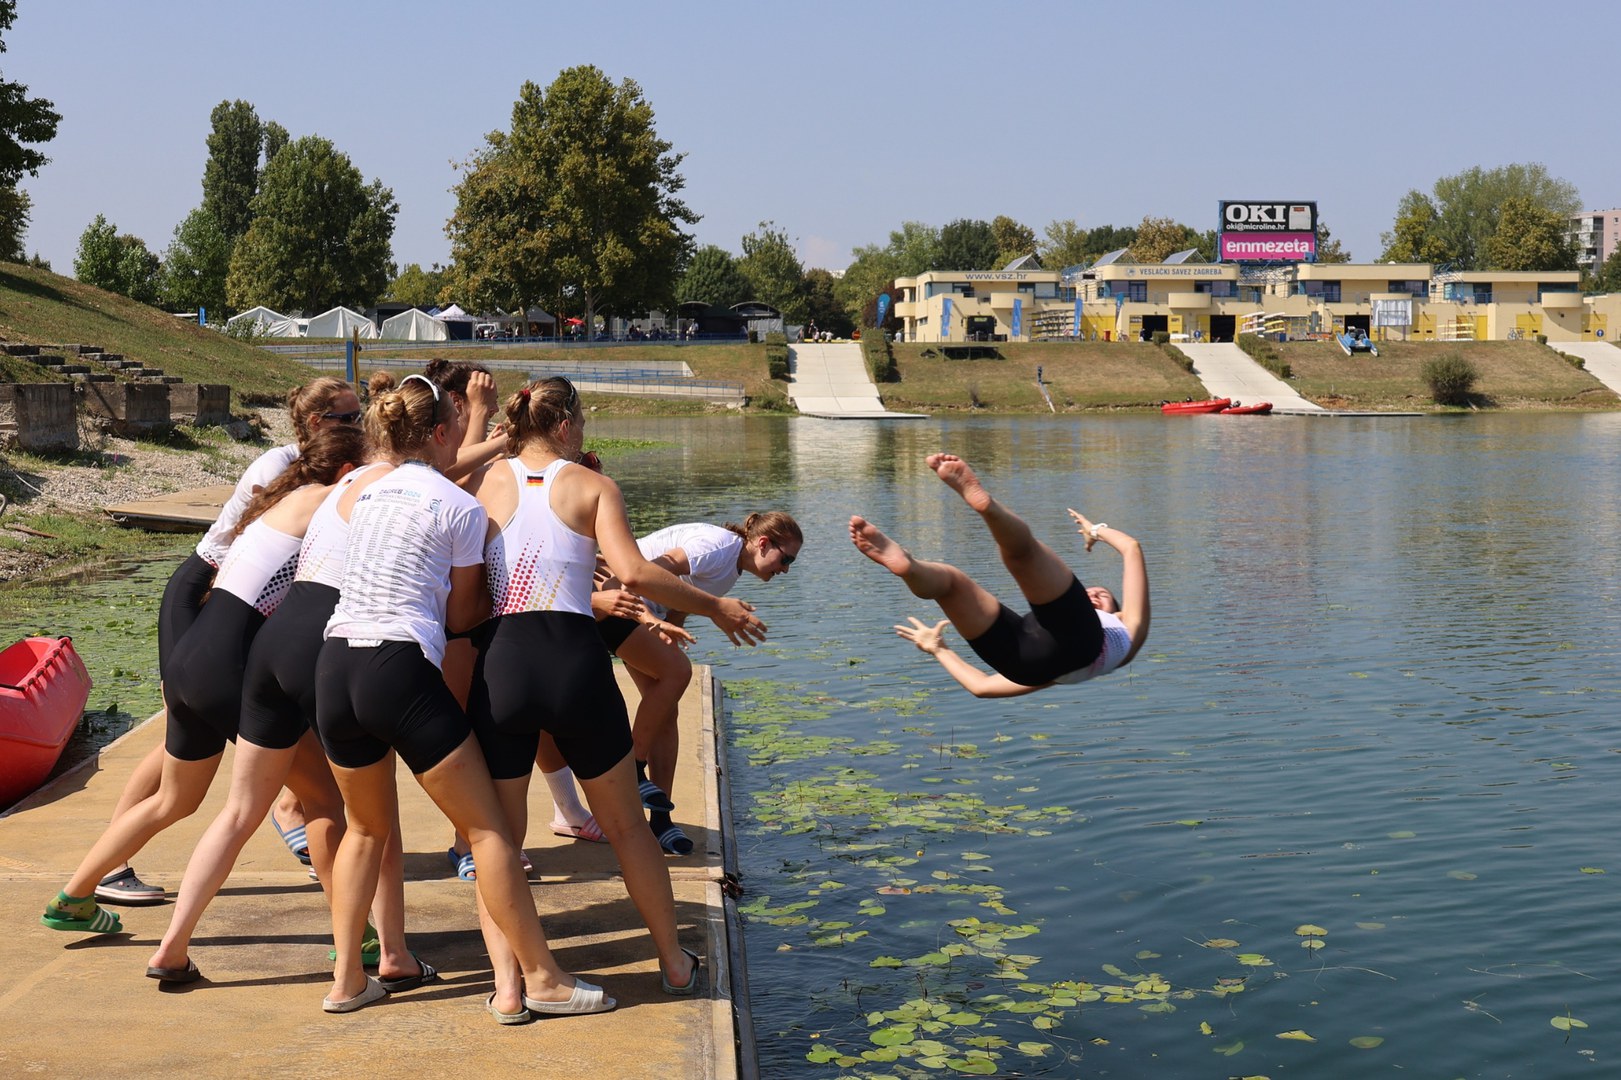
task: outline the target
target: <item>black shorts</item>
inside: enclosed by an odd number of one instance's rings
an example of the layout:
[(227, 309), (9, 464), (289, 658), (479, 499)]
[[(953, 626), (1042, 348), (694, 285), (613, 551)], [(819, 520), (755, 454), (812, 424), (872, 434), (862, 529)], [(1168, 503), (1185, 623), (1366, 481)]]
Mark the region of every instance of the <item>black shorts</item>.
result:
[(295, 583), (256, 637), (247, 657), (238, 737), (242, 740), (267, 749), (282, 750), (292, 748), (314, 726), (316, 714), (315, 669), (323, 643), (323, 632), (340, 596), (337, 588), (307, 580)]
[(232, 593), (216, 590), (189, 630), (174, 647), (164, 685), (164, 696), (168, 711), (165, 747), (171, 756), (184, 761), (201, 761), (222, 752), (226, 742), (235, 739), (238, 731), (246, 660), (256, 633), (267, 620), (257, 609)]
[(967, 643), (982, 660), (1010, 680), (1024, 686), (1045, 686), (1059, 676), (1092, 664), (1102, 652), (1104, 641), (1102, 625), (1081, 581), (1074, 579), (1072, 585), (1058, 600), (1033, 606), (1029, 614), (1021, 616), (1003, 604), (998, 617), (988, 631)]
[(377, 764), (392, 747), (415, 775), (430, 771), (465, 741), (471, 730), (466, 717), (437, 668), (414, 641), (386, 641), (376, 646), (352, 647), (346, 638), (329, 638), (322, 647), (315, 670), (318, 732), (330, 762), (352, 770)]
[(610, 654), (617, 654), (617, 651), (641, 625), (638, 621), (616, 616), (609, 616), (596, 622), (596, 628), (601, 641)]
[(160, 606), (158, 631), (159, 667), (160, 678), (164, 677), (168, 661), (175, 647), (200, 615), (204, 599), (212, 585), (216, 571), (215, 567), (194, 552), (176, 568), (165, 587)]
[(541, 731), (551, 734), (568, 766), (584, 781), (601, 776), (632, 752), (632, 743), (627, 710), (613, 673), (611, 658), (603, 648), (589, 615), (554, 612), (528, 612), (498, 617), (489, 644), (479, 653), (468, 710), (493, 778), (512, 779), (527, 775), (532, 768)]

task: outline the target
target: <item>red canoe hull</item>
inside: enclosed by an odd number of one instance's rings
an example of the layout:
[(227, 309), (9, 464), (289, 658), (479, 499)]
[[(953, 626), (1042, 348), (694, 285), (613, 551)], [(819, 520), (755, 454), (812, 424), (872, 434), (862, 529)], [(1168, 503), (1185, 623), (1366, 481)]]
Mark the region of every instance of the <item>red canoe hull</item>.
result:
[(1268, 415), (1273, 409), (1272, 402), (1258, 402), (1250, 405), (1234, 406), (1221, 410), (1221, 415)]
[(1162, 413), (1166, 415), (1189, 415), (1213, 413), (1219, 413), (1233, 404), (1230, 398), (1215, 398), (1198, 401), (1170, 402), (1162, 403)]
[(28, 637), (0, 652), (0, 807), (11, 804), (39, 786), (54, 767), (81, 717), (92, 683), (69, 638)]

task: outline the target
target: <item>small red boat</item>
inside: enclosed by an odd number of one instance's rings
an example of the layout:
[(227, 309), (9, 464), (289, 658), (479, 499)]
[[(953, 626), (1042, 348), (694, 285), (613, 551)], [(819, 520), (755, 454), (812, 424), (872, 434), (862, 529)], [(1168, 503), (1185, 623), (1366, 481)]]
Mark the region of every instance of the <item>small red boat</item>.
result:
[(0, 652), (0, 807), (8, 806), (37, 788), (51, 772), (81, 717), (91, 688), (90, 678), (69, 637), (35, 637), (22, 640)]
[(1273, 407), (1271, 402), (1255, 402), (1246, 406), (1235, 400), (1230, 406), (1221, 410), (1221, 415), (1269, 415)]
[(1213, 413), (1219, 413), (1235, 403), (1230, 398), (1214, 398), (1202, 400), (1188, 400), (1180, 402), (1163, 402), (1161, 408), (1164, 415), (1187, 415)]

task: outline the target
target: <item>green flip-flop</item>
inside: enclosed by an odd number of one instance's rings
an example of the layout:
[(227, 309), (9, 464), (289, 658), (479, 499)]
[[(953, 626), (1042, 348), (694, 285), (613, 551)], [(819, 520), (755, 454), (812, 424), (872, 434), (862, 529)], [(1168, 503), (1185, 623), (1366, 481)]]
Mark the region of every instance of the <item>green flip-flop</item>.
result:
[[(368, 932), (362, 943), (361, 951), (363, 966), (375, 966), (380, 962), (381, 954), (381, 949), (379, 937), (375, 928), (368, 923), (367, 928)], [(335, 962), (338, 958), (335, 948), (329, 951), (329, 960)]]
[(41, 917), (41, 923), (51, 929), (67, 932), (85, 932), (95, 934), (115, 933), (122, 930), (120, 917), (116, 914), (98, 906), (93, 916), (85, 918), (70, 916), (59, 909), (48, 907)]

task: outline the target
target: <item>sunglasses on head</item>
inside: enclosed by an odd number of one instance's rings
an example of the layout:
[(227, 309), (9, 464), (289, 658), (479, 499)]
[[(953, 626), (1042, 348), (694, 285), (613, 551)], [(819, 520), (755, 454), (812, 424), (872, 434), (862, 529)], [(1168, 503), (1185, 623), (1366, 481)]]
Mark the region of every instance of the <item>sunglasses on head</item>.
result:
[(326, 412), (322, 414), (322, 419), (347, 424), (358, 422), (362, 415), (362, 411), (357, 409), (352, 411), (344, 412)]

